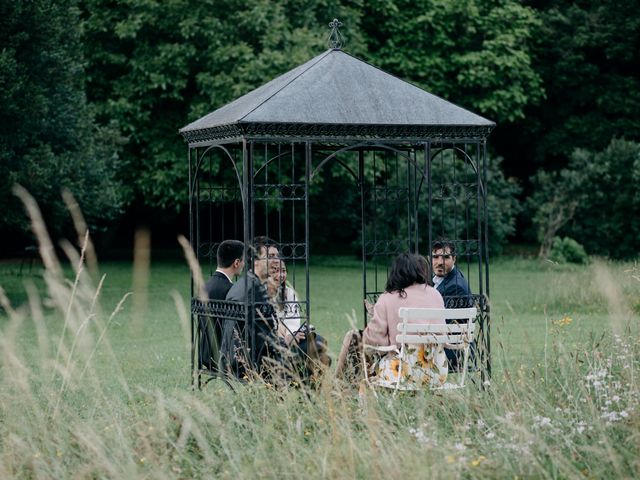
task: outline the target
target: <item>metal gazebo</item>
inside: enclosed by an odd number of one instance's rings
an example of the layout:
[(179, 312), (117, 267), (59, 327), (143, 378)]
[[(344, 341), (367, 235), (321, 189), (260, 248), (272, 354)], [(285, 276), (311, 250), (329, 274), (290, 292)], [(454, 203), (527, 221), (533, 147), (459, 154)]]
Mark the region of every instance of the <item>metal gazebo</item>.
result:
[[(298, 292), (304, 322), (313, 316), (313, 295), (310, 289), (309, 272), (311, 229), (319, 227), (310, 225), (310, 200), (318, 182), (327, 181), (327, 170), (351, 178), (356, 221), (344, 221), (357, 232), (362, 261), (362, 298), (374, 301), (383, 290), (387, 267), (398, 253), (406, 250), (430, 256), (432, 242), (441, 236), (454, 241), (458, 265), (468, 279), (479, 311), (477, 349), (473, 362), (483, 378), (490, 374), (490, 341), (486, 142), (494, 123), (381, 70), (349, 54), (336, 45), (329, 50), (179, 130), (188, 144), (190, 242), (199, 262), (214, 271), (217, 245), (225, 239), (240, 239), (248, 246), (256, 235), (267, 235), (279, 242), (281, 257), (289, 265), (290, 278)], [(199, 299), (191, 278), (192, 378), (200, 380), (201, 319), (246, 321), (251, 305), (236, 305)], [(253, 341), (251, 329), (243, 329), (248, 346)], [(362, 306), (363, 323), (367, 314)], [(248, 257), (247, 269), (253, 264)]]

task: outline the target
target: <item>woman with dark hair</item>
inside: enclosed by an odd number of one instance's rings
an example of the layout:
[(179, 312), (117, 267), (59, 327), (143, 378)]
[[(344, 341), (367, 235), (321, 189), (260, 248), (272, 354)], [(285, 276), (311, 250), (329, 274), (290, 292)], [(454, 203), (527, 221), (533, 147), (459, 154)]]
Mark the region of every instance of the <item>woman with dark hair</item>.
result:
[(316, 333), (314, 327), (303, 321), (303, 313), (298, 296), (294, 289), (287, 281), (287, 268), (285, 262), (280, 258), (276, 258), (269, 261), (270, 286), (269, 290), (278, 320), (278, 335), (292, 351), (300, 354), (307, 370), (306, 374), (313, 376), (321, 373), (314, 361), (326, 366), (332, 363), (327, 351), (327, 343), (325, 339)]
[(280, 322), (279, 333), (283, 338), (288, 334), (293, 334), (299, 331), (301, 326), (302, 314), (301, 308), (297, 294), (294, 289), (287, 281), (287, 267), (284, 261), (280, 259), (275, 259), (270, 262), (269, 269), (269, 273), (273, 286), (273, 290), (270, 290), (274, 306)]
[[(416, 254), (402, 253), (394, 260), (389, 273), (385, 290), (378, 299), (373, 308), (372, 317), (362, 335), (364, 345), (381, 346), (394, 345), (400, 319), (398, 314), (401, 307), (435, 308), (444, 308), (443, 297), (431, 284), (428, 264), (424, 258)], [(391, 352), (380, 359), (375, 369), (376, 376), (371, 381), (382, 386), (395, 387), (400, 374), (400, 386), (407, 388), (430, 384), (435, 385), (444, 383), (447, 375), (446, 356), (441, 348), (421, 345), (415, 348), (411, 347), (405, 350), (405, 362), (399, 362), (398, 352)], [(433, 323), (446, 323), (435, 319)], [(403, 371), (399, 371), (401, 363)]]

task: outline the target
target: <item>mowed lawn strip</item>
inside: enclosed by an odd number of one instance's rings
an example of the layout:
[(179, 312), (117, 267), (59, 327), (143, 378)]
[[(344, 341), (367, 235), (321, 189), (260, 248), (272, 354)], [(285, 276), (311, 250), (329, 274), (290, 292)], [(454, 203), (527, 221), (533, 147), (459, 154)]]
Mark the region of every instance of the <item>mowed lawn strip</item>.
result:
[[(553, 338), (562, 335), (568, 348), (588, 342), (590, 338), (611, 330), (611, 324), (606, 319), (611, 307), (604, 298), (603, 287), (595, 275), (593, 266), (558, 265), (533, 259), (511, 258), (497, 258), (490, 267), (491, 334), (494, 368), (501, 369), (505, 363), (513, 365), (538, 363), (544, 360), (545, 348)], [(102, 262), (99, 272), (104, 278), (99, 301), (104, 313), (110, 314), (126, 294), (131, 293), (109, 323), (106, 335), (127, 379), (137, 385), (169, 388), (187, 386), (189, 379), (189, 328), (180, 319), (177, 308), (182, 308), (182, 319), (188, 317), (189, 295), (189, 272), (184, 261), (152, 261), (147, 281), (134, 283), (132, 262), (122, 261)], [(318, 332), (327, 338), (332, 356), (336, 358), (343, 336), (355, 318), (359, 329), (363, 324), (362, 291), (362, 269), (358, 260), (347, 257), (320, 257), (311, 264), (310, 286), (311, 320)], [(40, 267), (18, 276), (19, 263), (2, 263), (0, 267), (0, 284), (15, 307), (26, 301), (25, 282), (35, 284), (47, 303)], [(640, 310), (640, 281), (633, 277), (639, 273), (636, 263), (606, 263), (628, 308)], [(55, 346), (61, 330), (62, 319), (51, 310), (45, 307), (48, 329)], [(20, 339), (21, 349), (37, 348), (34, 327), (27, 322), (25, 333)], [(297, 289), (304, 296), (304, 268), (290, 268), (290, 279), (295, 279)], [(104, 371), (105, 381), (114, 368), (103, 349), (98, 348), (95, 356), (98, 361), (105, 359)], [(378, 266), (378, 287), (383, 290), (386, 273), (384, 266)], [(371, 268), (367, 280), (373, 285), (373, 273)], [(67, 268), (67, 276), (72, 282), (74, 274)]]

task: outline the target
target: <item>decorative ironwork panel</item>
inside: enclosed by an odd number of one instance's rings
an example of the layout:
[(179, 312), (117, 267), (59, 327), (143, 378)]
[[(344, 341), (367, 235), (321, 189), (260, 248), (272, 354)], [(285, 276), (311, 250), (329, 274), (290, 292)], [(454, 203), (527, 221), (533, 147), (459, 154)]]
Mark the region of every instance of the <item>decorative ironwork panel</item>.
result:
[(461, 202), (468, 200), (475, 199), (477, 195), (477, 182), (471, 183), (444, 183), (437, 185), (433, 192), (432, 197), (433, 200), (455, 200)]
[(364, 242), (364, 252), (366, 256), (394, 256), (400, 253), (410, 251), (410, 243), (408, 239), (403, 239), (381, 240), (377, 240), (369, 240)]
[(307, 140), (320, 141), (324, 143), (335, 142), (339, 143), (343, 142), (380, 141), (399, 140), (414, 143), (421, 143), (428, 139), (432, 141), (457, 139), (478, 140), (486, 138), (494, 126), (422, 126), (400, 125), (354, 125), (332, 124), (298, 124), (276, 123), (239, 123), (234, 125), (226, 125), (198, 130), (182, 132), (183, 137), (190, 145), (201, 144), (227, 139), (234, 142), (241, 138), (273, 142), (292, 140)]
[(254, 200), (294, 200), (301, 201), (306, 200), (306, 188), (304, 184), (256, 184), (254, 187)]

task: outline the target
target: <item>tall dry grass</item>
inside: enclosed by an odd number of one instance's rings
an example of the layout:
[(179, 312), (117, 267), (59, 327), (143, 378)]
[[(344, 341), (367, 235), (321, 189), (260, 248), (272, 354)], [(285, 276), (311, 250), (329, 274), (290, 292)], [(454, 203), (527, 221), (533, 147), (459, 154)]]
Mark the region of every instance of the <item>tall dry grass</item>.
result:
[[(620, 306), (615, 281), (606, 278), (606, 265), (595, 266), (599, 278), (611, 283), (599, 291), (612, 302), (609, 333), (594, 336), (580, 347), (569, 349), (563, 339), (571, 320), (549, 319), (545, 364), (526, 366), (502, 365), (488, 389), (474, 388), (437, 395), (427, 392), (397, 397), (367, 394), (360, 402), (354, 388), (327, 377), (319, 391), (274, 390), (261, 383), (238, 385), (232, 390), (222, 383), (212, 382), (203, 391), (177, 390), (168, 387), (148, 390), (131, 385), (109, 343), (109, 328), (129, 296), (106, 308), (100, 300), (104, 279), (86, 271), (88, 236), (81, 233), (81, 246), (62, 245), (75, 275), (66, 279), (33, 199), (23, 189), (17, 189), (33, 221), (45, 269), (46, 293), (43, 298), (32, 284), (26, 283), (28, 303), (14, 307), (0, 289), (0, 301), (5, 315), (0, 321), (0, 478), (285, 478), (356, 478), (399, 477), (436, 478), (637, 478), (640, 474), (640, 426), (638, 378), (640, 344), (629, 328), (636, 328), (638, 319), (631, 309)], [(175, 340), (188, 347), (188, 309), (176, 293), (176, 314), (184, 326), (184, 338)], [(62, 321), (54, 332), (42, 304), (52, 305)], [(136, 261), (144, 276), (145, 253)], [(135, 285), (142, 289), (145, 278)], [(496, 352), (495, 361), (505, 358)]]

